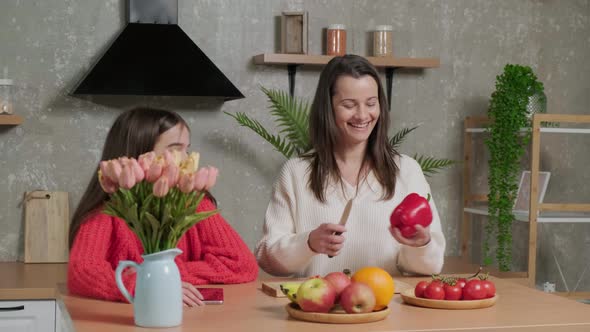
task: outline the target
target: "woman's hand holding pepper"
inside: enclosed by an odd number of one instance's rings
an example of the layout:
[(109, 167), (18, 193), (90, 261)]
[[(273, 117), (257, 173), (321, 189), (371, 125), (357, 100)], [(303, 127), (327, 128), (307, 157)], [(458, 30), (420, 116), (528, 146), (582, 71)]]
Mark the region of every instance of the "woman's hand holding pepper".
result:
[(425, 245), (429, 243), (431, 238), (430, 233), (429, 227), (424, 227), (419, 224), (415, 225), (416, 233), (412, 238), (407, 238), (403, 237), (399, 228), (395, 227), (389, 227), (390, 232), (395, 239), (400, 243), (409, 246), (416, 247), (420, 247)]
[(308, 241), (308, 245), (312, 251), (332, 256), (337, 256), (342, 248), (345, 240), (344, 236), (338, 234), (346, 231), (345, 227), (339, 224), (327, 223), (323, 223), (309, 234)]

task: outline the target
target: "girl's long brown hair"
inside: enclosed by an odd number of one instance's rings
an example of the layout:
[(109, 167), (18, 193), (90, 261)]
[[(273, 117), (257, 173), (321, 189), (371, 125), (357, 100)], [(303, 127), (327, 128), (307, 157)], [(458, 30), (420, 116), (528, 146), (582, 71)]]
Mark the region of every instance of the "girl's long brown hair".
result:
[[(141, 154), (152, 151), (160, 135), (180, 123), (190, 130), (183, 117), (174, 112), (164, 110), (148, 108), (135, 108), (119, 115), (112, 126), (107, 136), (100, 161), (108, 160), (124, 156), (137, 158)], [(72, 219), (69, 231), (69, 245), (71, 249), (75, 237), (80, 227), (89, 213), (98, 208), (108, 199), (108, 195), (102, 190), (98, 180), (98, 165), (94, 170), (92, 177), (77, 207)]]
[(327, 185), (330, 179), (334, 179), (342, 185), (341, 173), (337, 165), (334, 153), (336, 147), (338, 131), (335, 122), (332, 104), (332, 98), (336, 81), (340, 76), (350, 76), (356, 79), (369, 74), (377, 83), (380, 114), (376, 124), (369, 138), (366, 152), (359, 174), (367, 166), (371, 168), (384, 191), (381, 199), (390, 199), (395, 193), (396, 176), (399, 171), (394, 159), (398, 154), (389, 143), (388, 132), (390, 119), (387, 100), (376, 69), (365, 58), (355, 55), (346, 55), (333, 58), (322, 71), (309, 115), (311, 145), (312, 150), (303, 156), (311, 161), (310, 167), (311, 171), (309, 185), (314, 194), (319, 201), (325, 202), (325, 194)]

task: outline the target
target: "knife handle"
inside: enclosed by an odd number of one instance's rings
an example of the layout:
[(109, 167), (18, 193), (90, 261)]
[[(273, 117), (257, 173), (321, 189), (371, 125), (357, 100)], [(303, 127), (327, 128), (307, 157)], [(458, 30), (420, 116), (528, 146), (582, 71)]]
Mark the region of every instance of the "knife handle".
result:
[[(333, 235), (338, 235), (338, 236), (342, 234), (342, 232), (334, 232)], [(329, 258), (333, 258), (335, 256), (328, 255)]]

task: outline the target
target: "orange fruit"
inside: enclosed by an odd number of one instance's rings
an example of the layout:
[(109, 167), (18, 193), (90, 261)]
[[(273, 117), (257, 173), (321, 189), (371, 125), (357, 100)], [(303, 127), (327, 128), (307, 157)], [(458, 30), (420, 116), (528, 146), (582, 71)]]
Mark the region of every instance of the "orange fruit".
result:
[(380, 310), (386, 307), (393, 297), (395, 290), (395, 284), (393, 279), (388, 272), (378, 267), (370, 267), (364, 267), (355, 272), (351, 279), (353, 281), (365, 283), (372, 289), (376, 299), (376, 304), (374, 311)]

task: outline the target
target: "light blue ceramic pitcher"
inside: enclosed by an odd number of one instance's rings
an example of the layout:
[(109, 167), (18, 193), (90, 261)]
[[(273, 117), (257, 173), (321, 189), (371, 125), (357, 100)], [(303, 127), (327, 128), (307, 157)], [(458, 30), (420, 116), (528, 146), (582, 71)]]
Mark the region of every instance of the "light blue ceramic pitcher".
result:
[[(144, 261), (141, 265), (131, 261), (120, 261), (115, 273), (116, 282), (119, 289), (126, 299), (134, 305), (134, 313), (135, 325), (143, 327), (168, 327), (177, 326), (182, 323), (182, 315), (183, 309), (181, 281), (179, 270), (174, 260), (176, 256), (182, 253), (181, 249), (175, 248), (143, 256)], [(136, 279), (135, 297), (131, 296), (123, 284), (121, 273), (128, 267), (134, 267), (136, 271)]]

